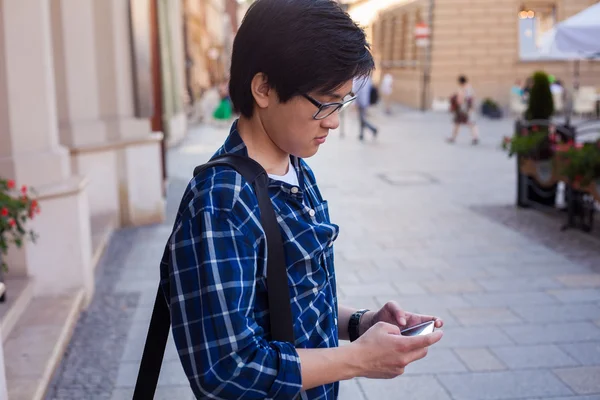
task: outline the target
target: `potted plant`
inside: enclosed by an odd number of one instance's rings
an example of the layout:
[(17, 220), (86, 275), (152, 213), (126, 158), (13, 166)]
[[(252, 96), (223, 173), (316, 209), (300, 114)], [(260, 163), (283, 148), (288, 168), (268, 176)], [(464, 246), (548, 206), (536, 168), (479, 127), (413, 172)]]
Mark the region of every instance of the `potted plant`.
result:
[(536, 72), (533, 77), (533, 84), (529, 97), (528, 107), (524, 115), (527, 121), (518, 121), (515, 133), (512, 137), (504, 137), (502, 147), (509, 152), (509, 156), (515, 155), (519, 156), (519, 170), (525, 175), (534, 177), (541, 185), (549, 187), (555, 184), (557, 179), (557, 174), (555, 166), (552, 160), (555, 153), (555, 146), (560, 143), (560, 138), (555, 132), (550, 120), (554, 112), (554, 104), (547, 73), (542, 72)]
[(30, 240), (35, 241), (36, 235), (33, 231), (26, 229), (26, 222), (32, 218), (41, 211), (37, 200), (31, 198), (27, 187), (24, 184), (18, 192), (16, 189), (16, 185), (14, 181), (0, 178), (0, 293), (0, 301), (3, 301), (5, 297), (5, 288), (1, 278), (3, 273), (8, 267), (5, 261), (5, 257), (10, 246), (13, 245), (19, 248), (22, 246), (25, 240)]
[(570, 184), (579, 189), (587, 189), (591, 193), (600, 201), (600, 139), (595, 142), (590, 142), (577, 146), (569, 146), (559, 149), (557, 157), (560, 166), (561, 172), (568, 180)]
[(503, 115), (502, 110), (498, 104), (490, 98), (485, 98), (481, 106), (481, 111), (482, 115), (486, 116), (493, 119), (497, 119), (502, 118)]

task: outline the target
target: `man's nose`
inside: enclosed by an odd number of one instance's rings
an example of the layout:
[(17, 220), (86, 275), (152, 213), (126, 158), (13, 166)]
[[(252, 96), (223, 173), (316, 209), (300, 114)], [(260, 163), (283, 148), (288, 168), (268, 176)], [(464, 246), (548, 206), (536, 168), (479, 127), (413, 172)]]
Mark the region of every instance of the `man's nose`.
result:
[(326, 118), (322, 120), (321, 126), (326, 129), (334, 130), (338, 128), (340, 123), (340, 112), (336, 111)]

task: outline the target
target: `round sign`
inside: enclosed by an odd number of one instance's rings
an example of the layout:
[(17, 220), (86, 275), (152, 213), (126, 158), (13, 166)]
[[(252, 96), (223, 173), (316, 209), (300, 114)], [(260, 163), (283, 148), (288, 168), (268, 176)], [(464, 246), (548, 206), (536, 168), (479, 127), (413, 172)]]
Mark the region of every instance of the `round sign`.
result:
[(430, 29), (428, 25), (426, 23), (420, 22), (415, 25), (415, 37), (417, 40), (422, 39), (429, 39), (430, 35)]

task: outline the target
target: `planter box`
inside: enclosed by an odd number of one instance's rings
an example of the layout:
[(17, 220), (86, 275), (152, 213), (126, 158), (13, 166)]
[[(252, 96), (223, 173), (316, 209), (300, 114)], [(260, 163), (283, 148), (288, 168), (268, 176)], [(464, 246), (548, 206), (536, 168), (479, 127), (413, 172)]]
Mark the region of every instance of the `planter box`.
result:
[(523, 158), (520, 165), (520, 172), (524, 175), (534, 178), (539, 185), (543, 187), (552, 187), (560, 180), (556, 166), (552, 159), (537, 161), (531, 159)]

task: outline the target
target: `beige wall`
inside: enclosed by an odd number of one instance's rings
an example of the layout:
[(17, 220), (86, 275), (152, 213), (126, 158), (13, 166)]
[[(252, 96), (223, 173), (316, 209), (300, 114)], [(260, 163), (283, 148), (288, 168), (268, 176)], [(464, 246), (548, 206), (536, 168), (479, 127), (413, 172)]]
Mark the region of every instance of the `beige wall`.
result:
[[(562, 79), (568, 86), (572, 85), (572, 62), (538, 62), (520, 61), (519, 56), (518, 13), (522, 4), (528, 7), (534, 7), (541, 5), (555, 4), (558, 21), (577, 13), (597, 0), (558, 0), (554, 1), (526, 0), (435, 0), (432, 46), (432, 79), (430, 97), (449, 97), (455, 89), (457, 76), (464, 74), (470, 78), (480, 100), (489, 96), (504, 105), (508, 105), (510, 86), (518, 79), (523, 79), (534, 71), (542, 69)], [(418, 101), (414, 96), (415, 90), (420, 93), (420, 85), (417, 81), (422, 74), (422, 65), (412, 70), (405, 68), (392, 68), (393, 73), (396, 78), (394, 99), (409, 106), (418, 106)], [(416, 8), (421, 8), (426, 19), (429, 0), (418, 0), (410, 4), (386, 10), (380, 14), (375, 23), (375, 33), (383, 21), (388, 21), (395, 17), (399, 20), (405, 14), (412, 16)], [(581, 84), (600, 86), (600, 62), (583, 62), (581, 70)], [(383, 39), (375, 34), (374, 50), (378, 59), (378, 68), (384, 69), (385, 64), (381, 54), (390, 51), (391, 31), (388, 29)], [(414, 40), (412, 28), (414, 24), (409, 20), (409, 40)], [(419, 56), (418, 60), (422, 63), (423, 57)], [(399, 27), (395, 31), (398, 38)]]

